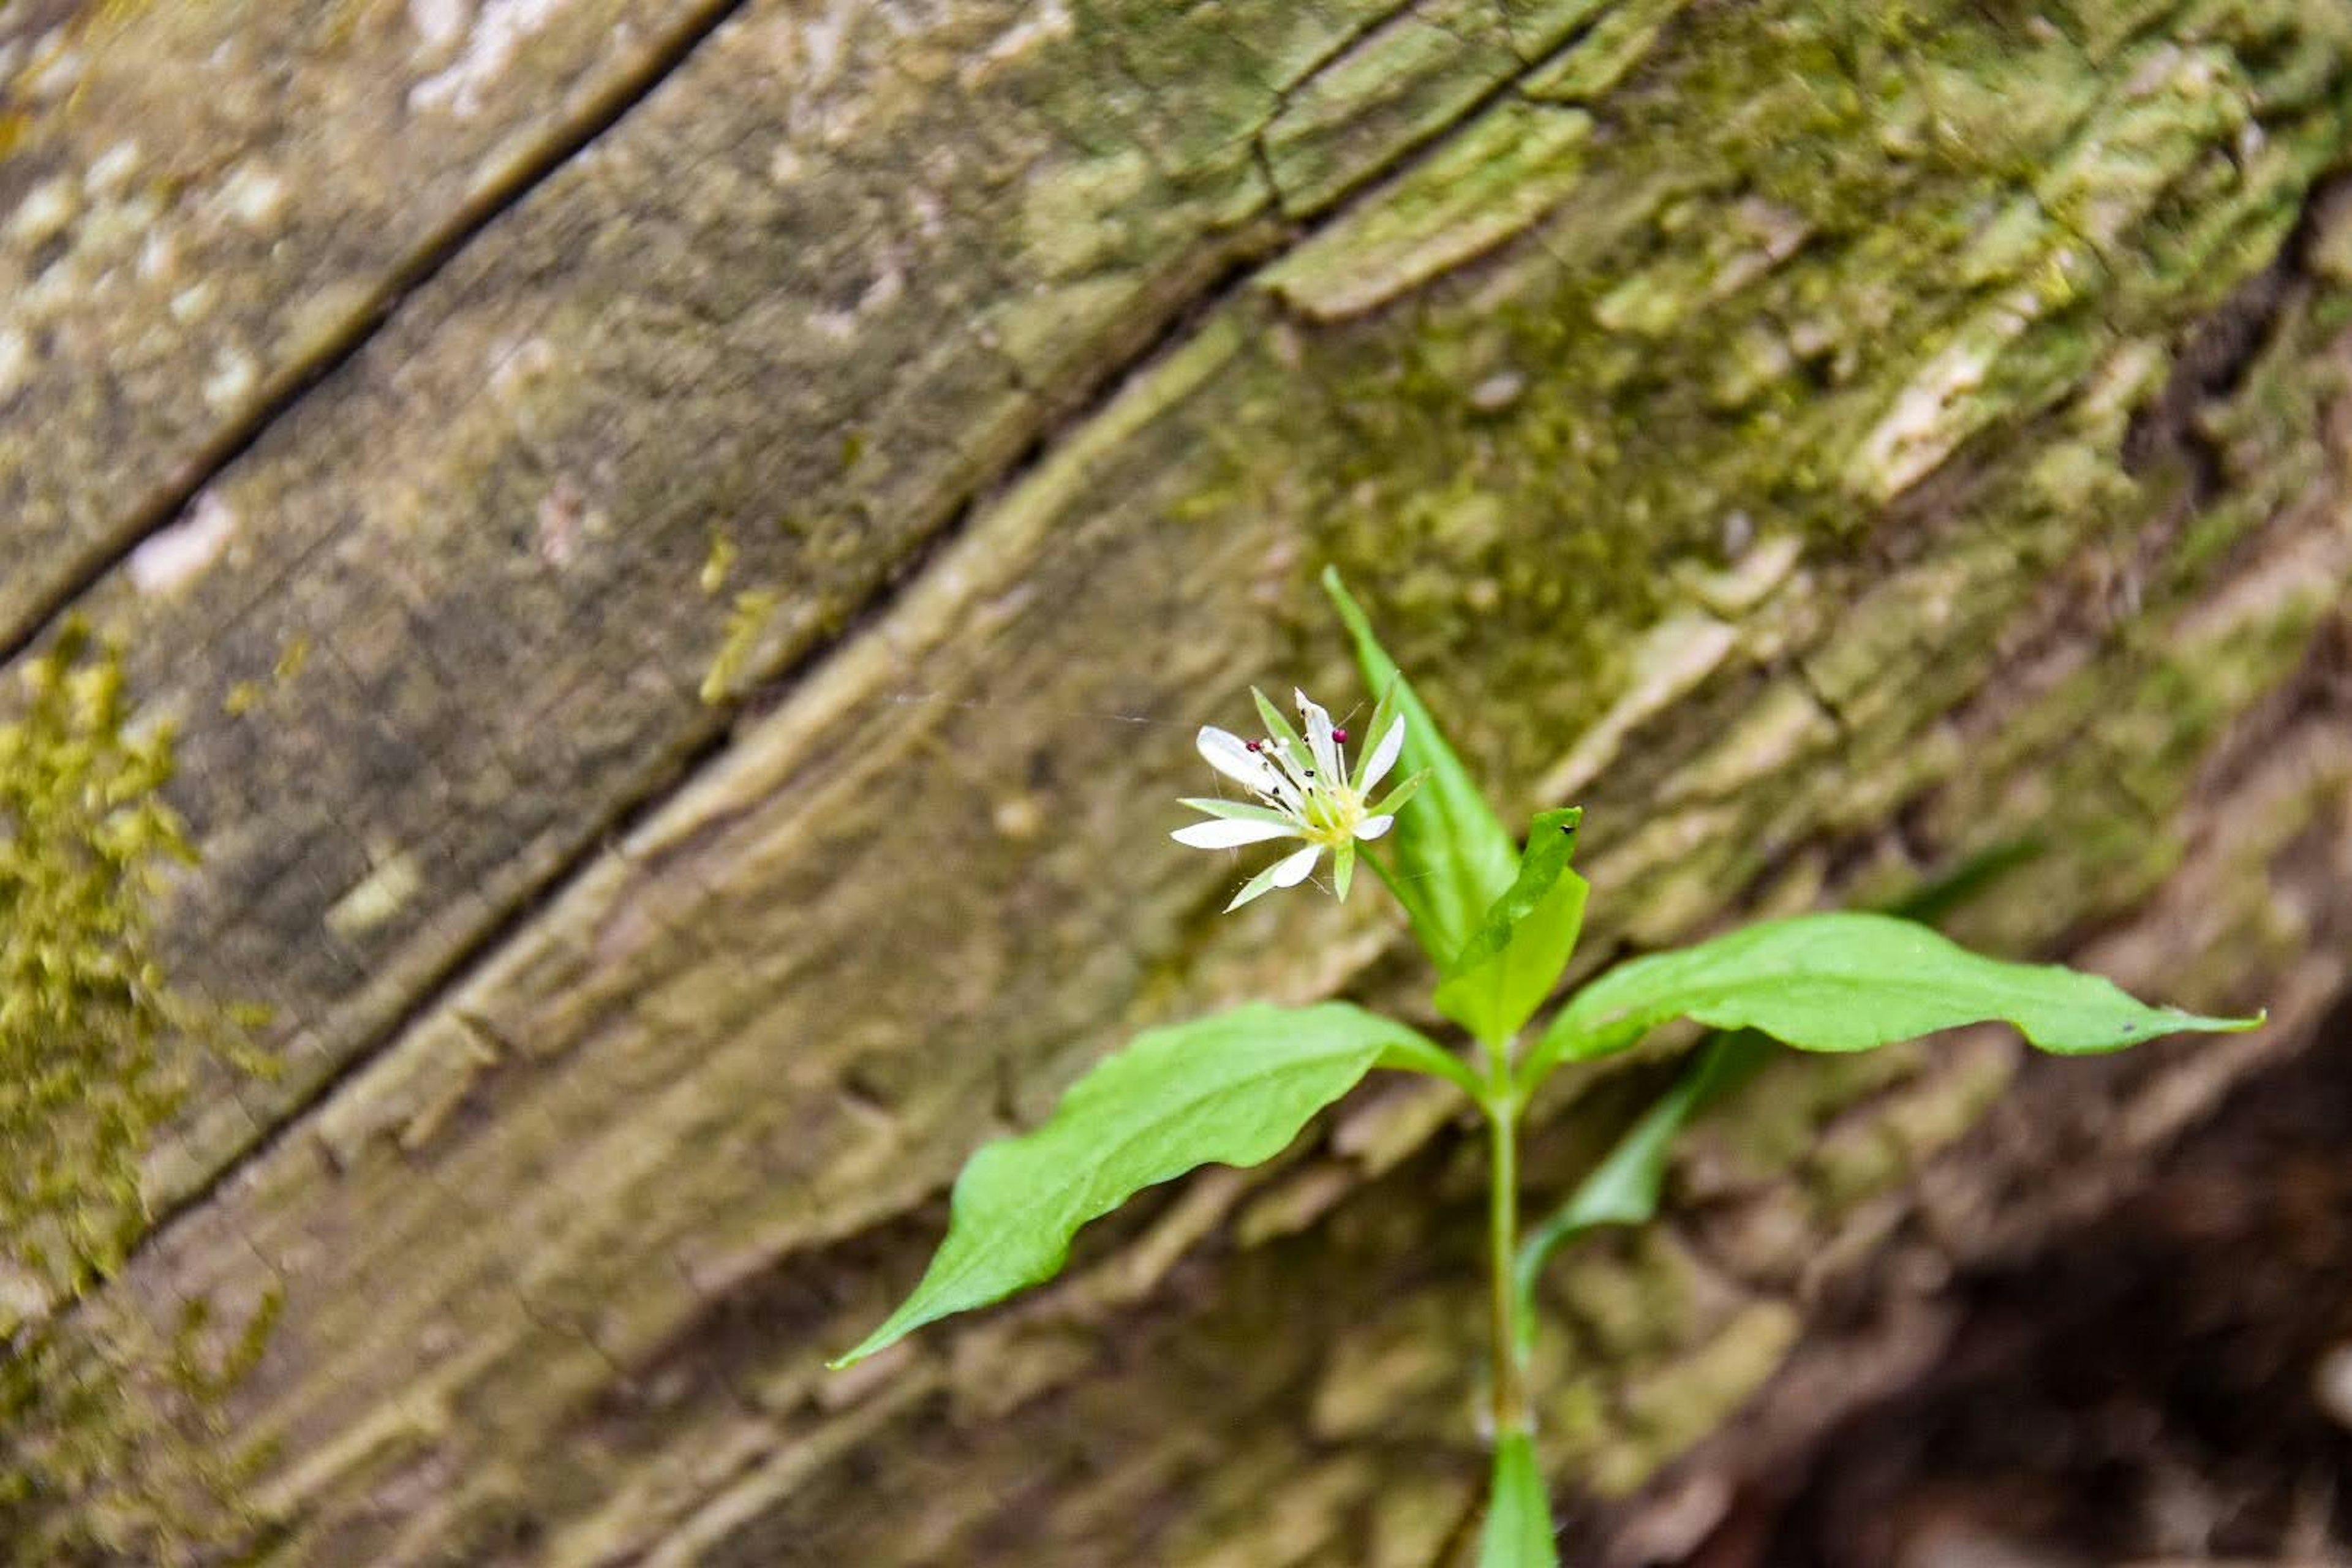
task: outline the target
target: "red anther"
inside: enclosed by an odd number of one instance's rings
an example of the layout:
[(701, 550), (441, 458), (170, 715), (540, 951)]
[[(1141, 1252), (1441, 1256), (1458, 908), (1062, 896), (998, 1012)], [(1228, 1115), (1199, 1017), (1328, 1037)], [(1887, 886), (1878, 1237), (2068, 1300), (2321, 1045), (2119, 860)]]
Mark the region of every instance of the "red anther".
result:
[(1246, 749), (1253, 753), (1261, 752), (1261, 742), (1257, 741), (1251, 741), (1246, 743)]
[(1348, 731), (1343, 728), (1335, 728), (1332, 733), (1332, 737), (1335, 742), (1345, 743), (1348, 739)]

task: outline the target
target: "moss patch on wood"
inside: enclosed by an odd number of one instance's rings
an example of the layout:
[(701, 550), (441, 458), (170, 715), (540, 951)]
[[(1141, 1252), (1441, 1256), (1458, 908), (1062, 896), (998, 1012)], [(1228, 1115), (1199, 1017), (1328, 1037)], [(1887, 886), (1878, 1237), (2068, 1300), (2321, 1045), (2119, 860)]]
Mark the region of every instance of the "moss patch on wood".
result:
[(8, 1156), (0, 1165), (0, 1542), (9, 1563), (49, 1565), (94, 1561), (176, 1562), (196, 1542), (217, 1540), (239, 1470), (208, 1415), (257, 1352), (272, 1314), (258, 1312), (222, 1347), (201, 1302), (163, 1331), (135, 1310), (110, 1303), (72, 1340), (51, 1332), (55, 1317), (119, 1269), (148, 1218), (140, 1185), (141, 1162), (184, 1093), (187, 1056), (202, 1043), (238, 1056), (225, 1019), (174, 994), (150, 953), (150, 907), (171, 867), (190, 856), (180, 823), (157, 794), (173, 770), (170, 732), (135, 724), (118, 660), (77, 625), (23, 670), (22, 709), (0, 729), (0, 1142)]
[(166, 869), (190, 854), (180, 824), (157, 794), (173, 771), (168, 732), (133, 732), (119, 666), (78, 627), (24, 672), (25, 712), (0, 731), (0, 1142), (11, 1154), (0, 1172), (0, 1240), (7, 1264), (47, 1295), (70, 1297), (117, 1268), (142, 1217), (138, 1158), (174, 1107), (181, 1087), (163, 1047), (187, 1019), (149, 956), (149, 906)]

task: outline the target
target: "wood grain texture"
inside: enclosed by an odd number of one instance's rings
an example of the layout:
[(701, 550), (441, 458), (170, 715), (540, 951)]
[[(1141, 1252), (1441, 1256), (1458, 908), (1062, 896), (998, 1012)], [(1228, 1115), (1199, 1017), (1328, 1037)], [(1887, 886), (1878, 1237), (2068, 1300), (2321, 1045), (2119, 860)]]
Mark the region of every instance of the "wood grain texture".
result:
[(19, 554), (0, 585), (0, 647), (15, 647), (77, 586), (160, 528), (277, 406), (347, 352), (439, 259), (627, 103), (725, 9), (722, 0), (656, 5), (646, 0), (336, 0), (298, 6), (205, 0), (194, 4), (99, 4), (16, 7), (0, 27), (0, 496)]
[[(153, 1183), (174, 1219), (126, 1281), (140, 1300), (287, 1293), (284, 1323), (236, 1414), (287, 1456), (267, 1487), (290, 1562), (1425, 1563), (1471, 1496), (1472, 1150), (1421, 1093), (1376, 1089), (1270, 1172), (1210, 1174), (1106, 1227), (1063, 1285), (835, 1381), (818, 1371), (920, 1266), (954, 1167), (1137, 1026), (1259, 993), (1412, 1003), (1414, 971), (1376, 903), (1287, 899), (1215, 919), (1238, 868), (1166, 844), (1160, 805), (1198, 786), (1188, 735), (1255, 679), (1347, 684), (1311, 576), (1337, 560), (1515, 808), (1580, 800), (1596, 900), (1586, 963), (1757, 910), (1875, 900), (2025, 837), (2043, 851), (1953, 918), (1957, 933), (2010, 952), (2066, 953), (2187, 1005), (2273, 1005), (2276, 1033), (2025, 1087), (2021, 1114), (2054, 1139), (2071, 1093), (2107, 1109), (2083, 1144), (2124, 1171), (2227, 1080), (2286, 1047), (2341, 984), (2352, 769), (2329, 673), (2352, 557), (2344, 209), (2321, 182), (2343, 159), (2352, 38), (2332, 11), (2292, 5), (2078, 5), (2064, 28), (1954, 5), (1921, 29), (1788, 0), (1748, 5), (879, 7), (745, 6), (621, 120), (456, 253), (360, 351), (209, 483), (179, 529), (184, 571), (110, 574), (84, 607), (130, 634), (137, 689), (183, 727), (181, 799), (206, 849), (170, 914), (178, 969), (204, 989), (278, 1005), (293, 1069), (278, 1086), (215, 1086)], [(1622, 1496), (1715, 1431), (1800, 1349), (1822, 1280), (1863, 1276), (2020, 1068), (1990, 1037), (1854, 1064), (1790, 1063), (1691, 1156), (1685, 1224), (1561, 1269), (1546, 1424), (1556, 1478)], [(1557, 1188), (1630, 1108), (1641, 1068), (1552, 1105), (1530, 1179)], [(1975, 1137), (1965, 1167), (1996, 1196), (2064, 1144)], [(752, 629), (717, 706), (698, 694), (734, 621)], [(1971, 1210), (1934, 1237), (1955, 1255), (2011, 1236)]]

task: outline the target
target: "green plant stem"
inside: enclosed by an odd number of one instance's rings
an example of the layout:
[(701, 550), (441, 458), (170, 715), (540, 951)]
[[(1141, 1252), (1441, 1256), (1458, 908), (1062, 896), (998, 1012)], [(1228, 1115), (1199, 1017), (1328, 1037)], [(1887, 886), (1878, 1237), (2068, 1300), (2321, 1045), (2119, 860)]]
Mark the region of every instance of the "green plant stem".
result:
[(1520, 1104), (1512, 1081), (1512, 1065), (1507, 1046), (1488, 1045), (1488, 1091), (1484, 1100), (1490, 1133), (1491, 1406), (1495, 1441), (1498, 1446), (1514, 1434), (1531, 1434), (1532, 1425), (1517, 1331), (1515, 1278), (1518, 1225), (1517, 1216), (1517, 1128)]

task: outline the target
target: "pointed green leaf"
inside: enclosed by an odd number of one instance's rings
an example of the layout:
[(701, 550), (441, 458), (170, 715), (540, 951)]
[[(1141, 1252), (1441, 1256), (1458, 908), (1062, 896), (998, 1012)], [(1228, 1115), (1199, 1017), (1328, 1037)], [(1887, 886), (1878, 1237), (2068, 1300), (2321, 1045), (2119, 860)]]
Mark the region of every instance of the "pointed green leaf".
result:
[(1266, 729), (1268, 738), (1297, 749), (1301, 757), (1307, 753), (1303, 738), (1278, 706), (1257, 687), (1252, 686), (1251, 692), (1254, 703)]
[(1289, 856), (1286, 855), (1262, 869), (1244, 883), (1225, 907), (1224, 911), (1229, 913), (1255, 900), (1274, 889), (1277, 874)]
[(1328, 1003), (1299, 1009), (1255, 1004), (1192, 1022), (1147, 1031), (1072, 1086), (1045, 1123), (1026, 1135), (988, 1144), (969, 1161), (955, 1184), (950, 1232), (912, 1295), (863, 1342), (833, 1364), (843, 1367), (871, 1355), (925, 1323), (992, 1302), (1050, 1278), (1062, 1268), (1074, 1233), (1144, 1187), (1173, 1178), (1206, 1163), (1253, 1165), (1279, 1152), (1319, 1110), (1339, 1099), (1387, 1055), (1428, 1071), (1426, 1053), (1445, 1054), (1408, 1027), (1345, 1004)]
[[(1672, 1089), (1625, 1132), (1557, 1211), (1528, 1234), (1516, 1258), (1517, 1331), (1523, 1353), (1531, 1349), (1536, 1316), (1535, 1292), (1545, 1266), (1562, 1246), (1597, 1228), (1644, 1225), (1657, 1213), (1669, 1154), (1682, 1128), (1754, 1075), (1780, 1047), (1769, 1037), (1753, 1029), (1715, 1035), (1692, 1056)], [(2041, 852), (2037, 842), (2005, 844), (1971, 858), (1952, 873), (1914, 892), (1885, 912), (1922, 921), (1974, 894)]]
[(1548, 1494), (1529, 1436), (1510, 1432), (1500, 1438), (1494, 1457), (1489, 1505), (1477, 1559), (1478, 1568), (1559, 1568)]
[(2010, 1022), (2041, 1050), (2070, 1055), (2114, 1050), (2173, 1032), (2250, 1030), (2263, 1019), (2209, 1017), (2141, 1004), (2105, 978), (2055, 966), (2004, 963), (1970, 952), (1926, 927), (1884, 915), (1843, 912), (1793, 917), (1750, 926), (1693, 947), (1638, 959), (1612, 969), (1576, 995), (1553, 1021), (1525, 1065), (1521, 1084), (1529, 1089), (1560, 1060), (1588, 1060), (1629, 1047), (1652, 1027), (1681, 1016), (1720, 1028), (1753, 1027), (1799, 1048), (1830, 1052), (1860, 1051), (1957, 1026), (1996, 1020)]
[(1619, 1140), (1558, 1210), (1528, 1234), (1516, 1258), (1517, 1330), (1523, 1354), (1531, 1345), (1535, 1320), (1535, 1293), (1544, 1268), (1562, 1246), (1597, 1228), (1643, 1225), (1655, 1215), (1675, 1138), (1697, 1114), (1753, 1074), (1779, 1047), (1768, 1037), (1751, 1030), (1717, 1036), (1697, 1052), (1673, 1086)]
[(1565, 969), (1580, 932), (1589, 886), (1570, 867), (1580, 807), (1540, 813), (1534, 820), (1515, 881), (1489, 909), (1433, 997), (1437, 1009), (1489, 1045), (1509, 1039), (1549, 994)]
[(1391, 694), (1395, 712), (1403, 716), (1408, 725), (1400, 764), (1410, 773), (1426, 768), (1429, 775), (1418, 809), (1399, 817), (1392, 833), (1395, 882), (1416, 889), (1408, 911), (1423, 947), (1442, 970), (1450, 969), (1486, 909), (1510, 887), (1517, 861), (1517, 847), (1410, 684), (1375, 637), (1368, 620), (1334, 570), (1327, 568), (1321, 581), (1354, 641), (1368, 688)]
[(1384, 797), (1367, 807), (1367, 816), (1392, 816), (1419, 793), (1430, 777), (1430, 770), (1426, 768), (1408, 775)]

